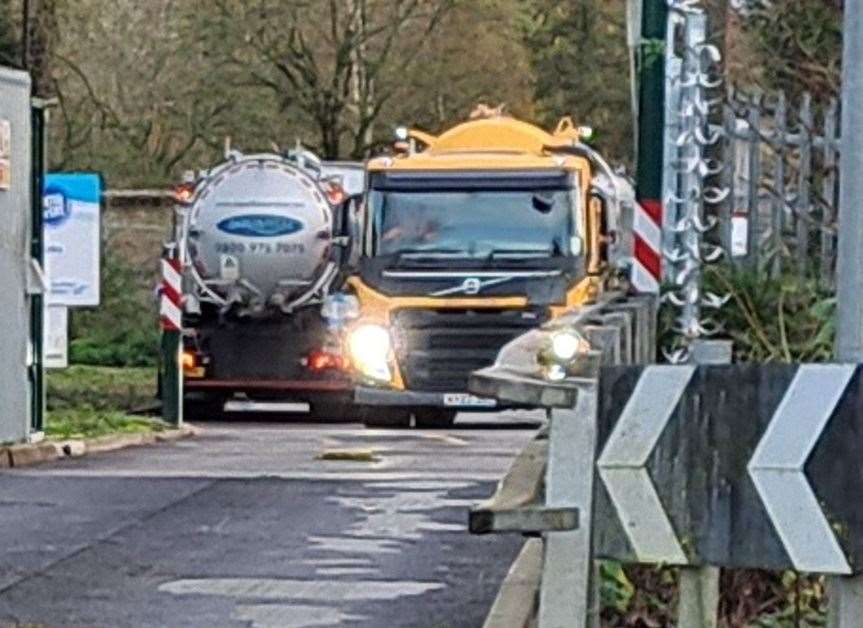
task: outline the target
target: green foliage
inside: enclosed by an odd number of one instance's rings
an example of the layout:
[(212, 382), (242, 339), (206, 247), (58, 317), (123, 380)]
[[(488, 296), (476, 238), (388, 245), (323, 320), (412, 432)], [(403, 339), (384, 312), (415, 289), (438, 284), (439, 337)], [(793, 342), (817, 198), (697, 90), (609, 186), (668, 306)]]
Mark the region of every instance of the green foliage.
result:
[(153, 368), (119, 368), (73, 365), (65, 369), (47, 371), (47, 409), (52, 411), (73, 409), (85, 405), (100, 411), (128, 410), (144, 405), (154, 398), (156, 376)]
[(623, 566), (615, 561), (601, 561), (600, 566), (601, 581), (600, 585), (603, 625), (618, 628), (635, 628), (673, 625), (675, 620), (674, 609), (676, 570), (650, 566)]
[(151, 366), (156, 364), (158, 352), (158, 319), (151, 285), (152, 277), (149, 269), (132, 267), (121, 255), (120, 251), (108, 251), (105, 256), (102, 272), (102, 304), (96, 309), (72, 311), (70, 358), (71, 363), (110, 366)]
[(722, 595), (720, 602), (720, 624), (729, 628), (795, 628), (799, 626), (822, 626), (826, 625), (827, 600), (824, 577), (799, 574), (791, 571), (773, 572), (758, 570), (725, 570), (722, 575), (721, 583)]
[(164, 424), (144, 418), (129, 416), (128, 411), (146, 405), (154, 399), (155, 374), (153, 369), (139, 368), (108, 368), (84, 366), (71, 366), (67, 369), (47, 371), (47, 409), (46, 434), (54, 439), (89, 438), (112, 433), (137, 433), (165, 429)]
[[(704, 278), (706, 289), (717, 294), (730, 296), (730, 300), (714, 318), (722, 324), (725, 336), (734, 341), (734, 361), (739, 362), (823, 362), (832, 360), (834, 346), (836, 297), (818, 278), (788, 272), (777, 278), (769, 278), (761, 274), (736, 269), (728, 265), (707, 267)], [(677, 309), (666, 303), (659, 312), (660, 346), (673, 349), (680, 339), (673, 331)]]
[(87, 405), (83, 405), (78, 408), (49, 412), (45, 432), (48, 438), (55, 440), (94, 438), (111, 434), (124, 433), (146, 433), (156, 431), (161, 431), (167, 428), (166, 424), (151, 419), (130, 416), (118, 411), (97, 410)]
[(720, 318), (735, 344), (735, 361), (782, 362), (821, 362), (832, 360), (835, 330), (834, 317), (836, 302), (834, 294), (817, 279), (788, 273), (774, 280), (722, 265), (708, 268), (705, 277), (707, 288), (719, 294), (729, 294), (732, 300), (721, 310)]
[(13, 0), (0, 0), (0, 65), (15, 66), (20, 65), (21, 58), (20, 47), (20, 39), (19, 34), (20, 26), (15, 18), (20, 12), (20, 8), (17, 1)]
[(745, 40), (732, 65), (742, 82), (752, 82), (768, 89), (783, 89), (794, 101), (803, 89), (818, 95), (837, 95), (841, 81), (842, 5), (834, 0), (775, 0), (758, 10), (741, 25)]
[(523, 0), (523, 30), (526, 44), (531, 53), (537, 108), (546, 125), (553, 126), (561, 116), (572, 115), (576, 124), (593, 126), (597, 130), (595, 144), (613, 162), (632, 162), (632, 125), (629, 56), (626, 37), (625, 3), (602, 0), (582, 0), (578, 2), (560, 2), (556, 0)]
[[(720, 625), (729, 628), (790, 628), (798, 626), (824, 626), (827, 600), (824, 577), (799, 574), (790, 571), (772, 572), (761, 570), (727, 570), (722, 573), (719, 615)], [(600, 566), (601, 581), (600, 585), (603, 625), (615, 628), (633, 628), (673, 626), (676, 622), (678, 569), (651, 566), (623, 565), (615, 561), (601, 561)]]

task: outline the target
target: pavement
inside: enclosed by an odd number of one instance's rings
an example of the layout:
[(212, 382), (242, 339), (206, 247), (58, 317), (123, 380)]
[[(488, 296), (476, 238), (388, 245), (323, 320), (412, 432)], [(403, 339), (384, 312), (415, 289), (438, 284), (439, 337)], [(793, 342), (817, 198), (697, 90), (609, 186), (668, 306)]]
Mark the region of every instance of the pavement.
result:
[(192, 439), (65, 460), (34, 467), (0, 470), (0, 626), (210, 626), (406, 628), (471, 628), (481, 626), (502, 581), (523, 543), (518, 536), (473, 537), (466, 533), (468, 507), (489, 496), (514, 457), (530, 439), (537, 424), (537, 415), (463, 415), (452, 430), (366, 430), (355, 424), (307, 424), (299, 417), (204, 423), (202, 433)]

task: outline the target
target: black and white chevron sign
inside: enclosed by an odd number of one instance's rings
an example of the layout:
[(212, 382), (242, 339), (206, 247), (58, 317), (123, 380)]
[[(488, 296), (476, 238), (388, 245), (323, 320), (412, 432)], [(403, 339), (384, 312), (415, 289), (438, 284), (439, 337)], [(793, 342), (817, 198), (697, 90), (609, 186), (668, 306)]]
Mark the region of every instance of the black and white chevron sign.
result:
[(604, 368), (600, 377), (598, 475), (594, 515), (594, 547), (597, 555), (635, 562), (785, 569), (832, 574), (863, 573), (863, 391), (860, 368), (855, 365), (814, 365), (645, 366)]

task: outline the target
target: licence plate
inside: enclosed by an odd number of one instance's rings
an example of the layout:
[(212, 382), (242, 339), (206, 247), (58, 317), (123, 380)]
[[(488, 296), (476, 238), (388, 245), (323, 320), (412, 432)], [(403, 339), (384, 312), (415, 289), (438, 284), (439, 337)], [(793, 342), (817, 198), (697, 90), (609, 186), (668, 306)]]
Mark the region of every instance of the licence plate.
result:
[(445, 393), (443, 397), (444, 406), (451, 407), (478, 407), (491, 408), (496, 407), (497, 403), (496, 399), (479, 397), (466, 393)]

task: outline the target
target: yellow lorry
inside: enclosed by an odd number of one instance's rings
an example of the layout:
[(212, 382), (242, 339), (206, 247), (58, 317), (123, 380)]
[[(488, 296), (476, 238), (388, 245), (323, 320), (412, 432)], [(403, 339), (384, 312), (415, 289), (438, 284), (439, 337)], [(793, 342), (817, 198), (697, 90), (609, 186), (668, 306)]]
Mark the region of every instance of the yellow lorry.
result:
[(466, 389), (469, 373), (492, 364), (501, 347), (524, 332), (594, 298), (630, 256), (622, 222), (629, 200), (622, 200), (620, 179), (584, 141), (585, 130), (564, 118), (552, 133), (525, 122), (494, 112), (458, 125), (438, 136), (400, 128), (396, 154), (372, 159), (367, 165), (367, 195), (362, 221), (362, 248), (355, 275), (347, 281), (356, 311), (346, 334), (346, 350), (356, 377), (355, 402), (363, 408), (367, 426), (408, 426), (413, 416), (417, 427), (443, 427), (451, 425), (458, 411), (487, 411), (495, 408), (495, 401), (470, 395)]

